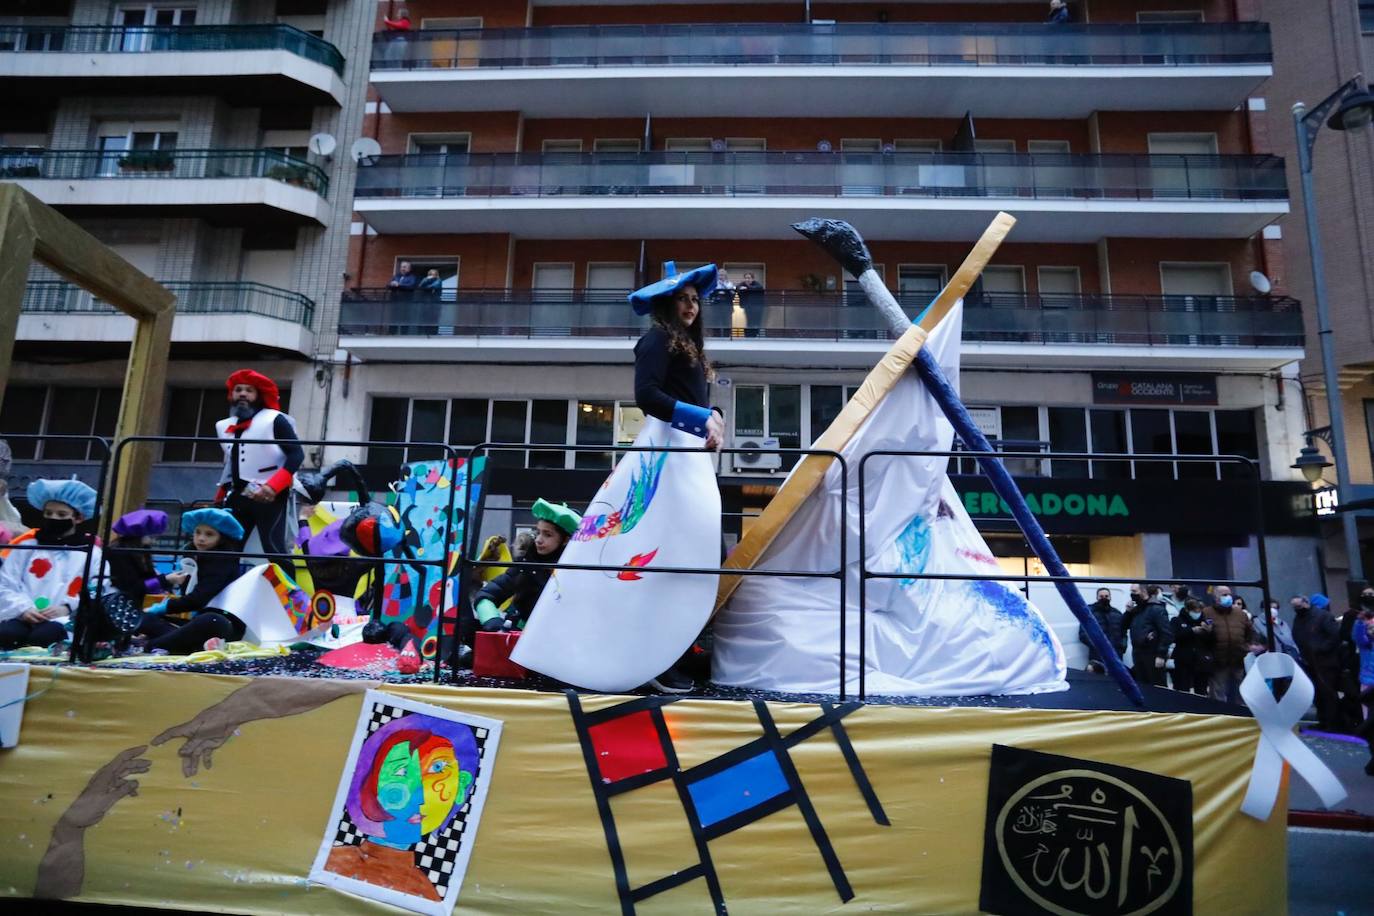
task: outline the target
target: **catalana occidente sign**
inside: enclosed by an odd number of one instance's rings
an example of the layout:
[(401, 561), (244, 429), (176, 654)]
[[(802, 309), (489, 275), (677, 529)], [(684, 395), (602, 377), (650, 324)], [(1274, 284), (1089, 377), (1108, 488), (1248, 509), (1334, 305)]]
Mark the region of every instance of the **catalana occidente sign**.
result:
[(1219, 402), (1216, 376), (1197, 374), (1155, 373), (1111, 373), (1100, 372), (1092, 374), (1093, 386), (1093, 404), (1151, 405), (1215, 405)]
[[(1254, 534), (1258, 529), (1257, 505), (1264, 510), (1264, 530), (1270, 534), (1311, 534), (1314, 530), (1311, 491), (1305, 484), (1289, 482), (1263, 482), (1259, 486), (1244, 480), (1117, 480), (1020, 477), (1016, 480), (1032, 512), (1051, 534), (1134, 534), (1142, 532), (1175, 532), (1232, 535)], [(951, 477), (966, 511), (983, 527), (996, 527), (998, 523), (1013, 524), (1007, 505), (999, 498), (985, 478), (973, 475), (956, 475)]]

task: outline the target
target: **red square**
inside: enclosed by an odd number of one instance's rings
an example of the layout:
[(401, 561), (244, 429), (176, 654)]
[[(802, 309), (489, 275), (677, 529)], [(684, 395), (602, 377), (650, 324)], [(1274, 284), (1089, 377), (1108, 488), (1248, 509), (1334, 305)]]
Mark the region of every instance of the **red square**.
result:
[(480, 631), (475, 634), (473, 661), (473, 674), (477, 676), (522, 679), (527, 675), (526, 669), (510, 660), (510, 655), (516, 644), (520, 635), (518, 631), (489, 632)]
[(659, 737), (650, 713), (646, 710), (629, 714), (592, 726), (588, 730), (603, 782), (608, 784), (630, 777), (666, 768), (667, 763)]

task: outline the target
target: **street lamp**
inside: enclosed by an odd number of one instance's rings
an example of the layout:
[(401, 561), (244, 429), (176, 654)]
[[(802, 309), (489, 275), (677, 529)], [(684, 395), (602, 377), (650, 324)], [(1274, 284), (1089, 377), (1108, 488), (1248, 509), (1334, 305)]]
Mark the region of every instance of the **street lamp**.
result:
[(1310, 483), (1315, 483), (1321, 480), (1324, 472), (1331, 465), (1314, 445), (1309, 437), (1307, 445), (1302, 448), (1296, 462), (1290, 467), (1301, 471), (1305, 479)]
[[(1349, 466), (1346, 451), (1344, 423), (1326, 291), (1324, 262), (1315, 210), (1312, 169), (1315, 143), (1323, 123), (1336, 130), (1353, 130), (1363, 128), (1374, 118), (1374, 97), (1364, 85), (1361, 74), (1338, 89), (1310, 111), (1299, 101), (1293, 108), (1302, 190), (1314, 285), (1319, 341), (1331, 434), (1331, 448), (1336, 468), (1338, 501), (1344, 505), (1351, 499)], [(1342, 527), (1348, 559), (1348, 587), (1353, 593), (1364, 586), (1364, 573), (1356, 519), (1353, 513), (1342, 513)], [(1306, 476), (1310, 462), (1301, 468)]]

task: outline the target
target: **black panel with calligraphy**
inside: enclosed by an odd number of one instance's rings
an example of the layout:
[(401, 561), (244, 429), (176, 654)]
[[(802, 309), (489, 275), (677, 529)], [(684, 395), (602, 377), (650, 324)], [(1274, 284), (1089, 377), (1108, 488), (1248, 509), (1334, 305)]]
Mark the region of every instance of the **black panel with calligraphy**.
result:
[(998, 745), (992, 751), (980, 900), (980, 909), (1000, 915), (1054, 913), (1060, 916), (1134, 916), (1192, 913), (1192, 783), (1129, 768)]

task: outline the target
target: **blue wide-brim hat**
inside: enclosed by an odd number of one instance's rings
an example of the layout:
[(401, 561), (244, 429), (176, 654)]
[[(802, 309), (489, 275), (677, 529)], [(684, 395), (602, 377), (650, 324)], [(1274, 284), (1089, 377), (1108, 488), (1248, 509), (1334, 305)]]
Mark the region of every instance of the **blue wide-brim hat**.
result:
[(74, 479), (39, 479), (31, 482), (26, 491), (26, 496), (30, 505), (40, 511), (47, 502), (58, 502), (69, 506), (85, 519), (89, 520), (95, 515), (97, 499), (96, 491), (84, 482)]
[(703, 301), (716, 290), (718, 268), (713, 264), (707, 264), (682, 274), (677, 274), (675, 262), (667, 262), (665, 266), (666, 276), (662, 279), (633, 292), (628, 295), (628, 300), (637, 315), (650, 315), (659, 303), (665, 300), (670, 303), (675, 292), (684, 286), (694, 286)]
[(192, 534), (197, 526), (205, 525), (234, 540), (243, 541), (245, 532), (238, 520), (227, 510), (216, 508), (203, 508), (186, 512), (181, 516), (181, 533), (188, 535)]

